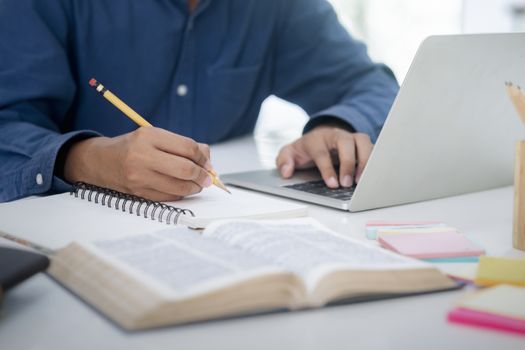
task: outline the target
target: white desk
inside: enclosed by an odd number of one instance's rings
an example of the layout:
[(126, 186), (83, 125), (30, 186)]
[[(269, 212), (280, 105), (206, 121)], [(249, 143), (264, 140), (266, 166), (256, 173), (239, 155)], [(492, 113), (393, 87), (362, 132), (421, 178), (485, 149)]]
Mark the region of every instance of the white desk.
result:
[[(525, 338), (508, 334), (447, 324), (445, 314), (466, 290), (374, 302), (339, 306), (316, 310), (223, 320), (135, 333), (126, 333), (43, 274), (29, 280), (8, 294), (1, 309), (0, 324), (0, 350), (43, 349), (229, 349), (482, 349), (525, 349)], [(311, 205), (311, 215), (333, 229), (356, 238), (365, 239), (363, 229), (365, 221), (373, 219), (417, 219), (440, 220), (460, 229), (494, 255), (525, 256), (511, 248), (512, 188), (505, 188), (485, 192), (361, 213), (348, 213)], [(213, 147), (213, 163), (219, 172), (247, 170), (261, 167), (254, 154), (261, 154), (264, 163), (273, 158), (272, 143), (256, 145), (251, 139), (244, 139)]]

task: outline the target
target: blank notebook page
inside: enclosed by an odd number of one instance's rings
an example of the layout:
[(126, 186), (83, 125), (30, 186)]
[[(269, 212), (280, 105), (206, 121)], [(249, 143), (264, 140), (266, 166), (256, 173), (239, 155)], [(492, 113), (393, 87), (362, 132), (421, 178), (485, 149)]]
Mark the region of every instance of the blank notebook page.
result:
[[(73, 241), (89, 241), (98, 239), (123, 237), (130, 234), (147, 232), (173, 226), (140, 216), (91, 202), (86, 199), (76, 198), (67, 193), (43, 197), (32, 198), (6, 203), (0, 203), (0, 230), (52, 249), (61, 248)], [(307, 208), (302, 205), (260, 195), (250, 192), (234, 189), (233, 194), (219, 193), (219, 189), (212, 188), (204, 190), (197, 195), (168, 204), (192, 210), (197, 218), (178, 221), (182, 224), (209, 223), (212, 219), (231, 218), (262, 218), (298, 217), (307, 215)], [(180, 218), (189, 218), (181, 215)]]
[(233, 194), (229, 194), (215, 187), (211, 187), (203, 190), (202, 195), (193, 196), (186, 198), (180, 201), (165, 203), (171, 205), (189, 209), (195, 213), (195, 217), (188, 216), (180, 217), (180, 223), (191, 227), (202, 228), (214, 220), (220, 219), (243, 218), (249, 219), (270, 218), (274, 219), (281, 218), (289, 218), (301, 216), (305, 216), (307, 213), (306, 207), (300, 204), (287, 201), (261, 194), (235, 188), (228, 188)]

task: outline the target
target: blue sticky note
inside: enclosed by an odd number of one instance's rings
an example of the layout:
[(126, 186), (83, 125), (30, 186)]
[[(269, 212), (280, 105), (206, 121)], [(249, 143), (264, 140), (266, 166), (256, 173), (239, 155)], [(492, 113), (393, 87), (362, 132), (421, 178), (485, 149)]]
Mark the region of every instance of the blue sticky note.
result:
[(477, 256), (466, 256), (462, 257), (455, 257), (439, 258), (421, 259), (421, 260), (432, 263), (474, 263), (479, 262), (479, 257)]

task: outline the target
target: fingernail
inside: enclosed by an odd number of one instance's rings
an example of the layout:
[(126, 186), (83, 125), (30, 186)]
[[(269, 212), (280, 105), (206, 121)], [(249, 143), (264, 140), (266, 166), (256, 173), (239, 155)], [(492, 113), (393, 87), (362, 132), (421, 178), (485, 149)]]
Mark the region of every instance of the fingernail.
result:
[(349, 175), (345, 175), (342, 180), (341, 183), (342, 186), (345, 187), (351, 187), (352, 185), (353, 180), (351, 176)]
[(339, 185), (337, 179), (334, 177), (330, 177), (327, 182), (328, 187), (333, 188), (337, 188)]
[(213, 170), (210, 160), (207, 160), (204, 166), (204, 168), (208, 171), (213, 171)]
[(202, 185), (204, 187), (210, 187), (212, 184), (212, 178), (210, 176), (206, 176), (206, 177)]

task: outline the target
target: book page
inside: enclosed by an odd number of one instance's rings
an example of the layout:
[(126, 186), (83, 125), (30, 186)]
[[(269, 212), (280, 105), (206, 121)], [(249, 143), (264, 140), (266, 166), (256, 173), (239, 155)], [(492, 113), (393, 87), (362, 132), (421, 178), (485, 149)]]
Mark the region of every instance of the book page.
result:
[(313, 288), (319, 278), (326, 273), (335, 269), (349, 268), (354, 269), (397, 269), (427, 266), (423, 263), (391, 253), (380, 248), (368, 245), (332, 232), (324, 228), (312, 219), (298, 219), (268, 222), (260, 221), (230, 221), (213, 224), (204, 231), (203, 236), (226, 243), (232, 247), (239, 248), (258, 258), (273, 262), (275, 265), (294, 272), (302, 277), (307, 284), (309, 288)]
[(134, 235), (123, 238), (96, 241), (91, 245), (103, 252), (105, 256), (117, 261), (120, 266), (142, 279), (146, 278), (153, 283), (159, 284), (177, 294), (194, 294), (199, 292), (195, 288), (204, 291), (218, 287), (222, 284), (227, 285), (236, 281), (276, 271), (277, 269), (263, 257), (255, 257), (238, 248), (226, 245), (217, 240), (206, 240), (198, 232), (183, 228), (173, 228), (150, 233)]

